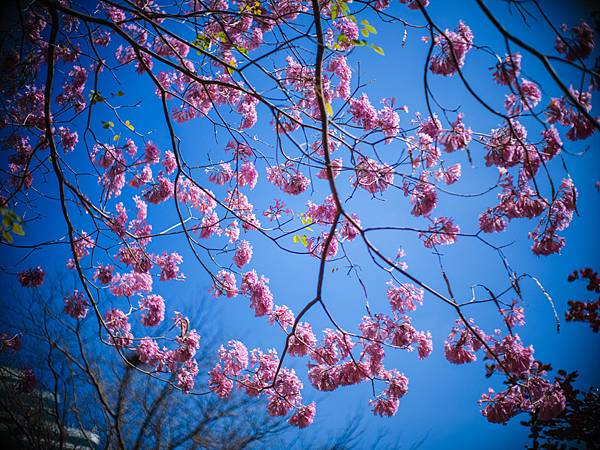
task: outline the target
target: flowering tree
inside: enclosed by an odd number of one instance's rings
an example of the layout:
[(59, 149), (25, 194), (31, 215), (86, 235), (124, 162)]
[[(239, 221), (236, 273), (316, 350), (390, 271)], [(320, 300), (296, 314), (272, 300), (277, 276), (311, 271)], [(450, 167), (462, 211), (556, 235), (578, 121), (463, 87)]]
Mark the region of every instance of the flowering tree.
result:
[[(555, 32), (555, 48), (549, 53), (537, 50), (504, 25), (482, 0), (475, 2), (492, 29), (502, 36), (503, 47), (494, 49), (479, 41), (467, 23), (441, 24), (429, 12), (429, 0), (328, 1), (102, 0), (96, 5), (74, 0), (22, 0), (15, 16), (15, 30), (3, 49), (1, 90), (3, 96), (2, 145), (9, 153), (7, 170), (2, 171), (3, 244), (21, 250), (19, 280), (24, 287), (35, 288), (44, 282), (44, 267), (26, 265), (31, 252), (66, 243), (71, 253), (65, 264), (77, 274), (79, 287), (64, 297), (64, 312), (73, 322), (97, 320), (100, 339), (131, 364), (126, 354), (133, 350), (140, 361), (133, 368), (185, 392), (229, 397), (236, 388), (251, 396), (264, 396), (269, 415), (288, 417), (289, 423), (302, 428), (314, 422), (316, 403), (303, 401), (304, 375), (315, 390), (328, 391), (363, 382), (371, 388), (371, 411), (380, 416), (393, 416), (408, 388), (408, 377), (386, 362), (386, 353), (416, 350), (420, 359), (430, 356), (434, 339), (444, 340), (444, 354), (451, 364), (472, 363), (479, 355), (488, 360), (487, 371), (505, 382), (504, 390), (481, 396), (482, 412), (489, 422), (504, 423), (520, 412), (532, 412), (541, 420), (556, 417), (565, 407), (565, 395), (515, 330), (524, 323), (522, 283), (533, 282), (553, 306), (552, 297), (532, 274), (514, 270), (494, 234), (505, 232), (516, 218), (528, 222), (531, 251), (541, 257), (559, 253), (566, 243), (562, 233), (576, 214), (578, 193), (564, 159), (573, 144), (593, 138), (600, 126), (592, 111), (592, 91), (598, 87), (598, 70), (589, 68), (595, 33), (585, 21), (555, 28), (536, 0), (526, 10), (521, 1), (506, 2), (526, 19), (532, 13)], [(159, 285), (186, 279), (208, 276), (215, 298), (247, 297), (260, 329), (266, 322), (282, 332), (275, 349), (249, 349), (238, 339), (222, 344), (206, 385), (197, 385), (199, 336), (192, 322), (157, 291)], [(424, 113), (408, 116), (409, 109), (390, 98), (374, 98), (360, 78), (359, 63), (366, 51), (384, 56), (386, 46), (375, 40), (379, 25), (394, 26), (399, 39), (389, 45), (404, 45), (409, 34), (423, 40), (423, 58), (412, 70), (421, 71)], [(474, 285), (471, 300), (459, 295), (444, 267), (442, 249), (460, 240), (476, 242), (499, 257), (489, 268), (505, 275), (504, 288)], [(293, 299), (303, 304), (295, 312), (268, 285), (279, 269), (263, 274), (253, 269), (254, 250), (264, 240), (277, 252), (291, 254), (316, 271), (313, 298)], [(340, 324), (323, 288), (330, 270), (343, 263), (363, 290), (346, 306), (357, 312), (355, 323)], [(498, 123), (494, 129), (473, 130), (461, 109), (442, 104), (432, 86), (435, 78), (457, 80), (467, 97)], [(384, 249), (375, 244), (382, 233), (405, 233), (421, 241), (426, 254), (433, 254), (428, 275), (410, 271), (403, 249)], [(446, 338), (413, 327), (410, 315), (425, 301), (453, 311), (457, 322), (448, 324)], [(481, 197), (489, 201), (474, 223), (435, 212), (444, 201), (460, 202), (467, 197)], [(362, 280), (363, 271), (381, 271), (387, 275), (387, 303), (367, 301), (372, 287)], [(42, 240), (33, 240), (37, 212), (54, 207), (65, 233), (46, 230)], [(485, 193), (456, 192), (465, 162), (491, 186)], [(480, 71), (506, 95), (497, 105), (474, 82), (468, 65), (474, 57)], [(471, 318), (472, 305), (479, 305), (499, 323), (488, 329)], [(549, 80), (544, 86), (525, 77), (528, 64), (540, 64)], [(384, 222), (390, 202), (405, 213), (406, 223)], [(320, 331), (307, 322), (307, 313), (320, 314), (330, 324)], [(298, 374), (286, 364), (292, 358), (306, 358), (307, 374)], [(175, 237), (187, 244), (190, 261), (171, 249)], [(173, 325), (165, 335), (152, 332), (169, 316)], [(360, 249), (367, 254), (360, 268), (351, 255)], [(378, 215), (357, 213), (367, 203)], [(201, 139), (188, 137), (192, 126), (201, 131)], [(211, 147), (206, 157), (199, 155), (199, 146)], [(476, 169), (478, 163), (498, 170)]]

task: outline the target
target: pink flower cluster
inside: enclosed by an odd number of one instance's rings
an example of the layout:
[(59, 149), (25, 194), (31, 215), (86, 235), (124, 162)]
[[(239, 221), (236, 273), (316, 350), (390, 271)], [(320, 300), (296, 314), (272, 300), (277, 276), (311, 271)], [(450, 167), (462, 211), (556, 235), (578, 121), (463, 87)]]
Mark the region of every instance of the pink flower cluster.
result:
[(294, 168), (289, 164), (281, 164), (283, 165), (268, 167), (266, 168), (268, 181), (290, 195), (298, 195), (307, 190), (310, 184), (310, 180), (303, 175), (300, 171)]
[(457, 234), (460, 233), (460, 229), (454, 222), (452, 218), (445, 217), (433, 218), (433, 223), (429, 226), (428, 231), (419, 233), (419, 237), (424, 238), (424, 246), (427, 248), (432, 248), (437, 245), (450, 245), (455, 243), (457, 238)]
[(210, 378), (209, 385), (210, 389), (220, 397), (224, 398), (230, 396), (233, 390), (234, 384), (251, 396), (258, 396), (264, 393), (267, 397), (267, 412), (273, 416), (284, 416), (294, 411), (289, 420), (290, 424), (303, 428), (311, 424), (314, 419), (316, 408), (314, 402), (306, 406), (302, 404), (301, 392), (303, 385), (293, 369), (282, 368), (278, 369), (279, 359), (274, 349), (265, 354), (260, 349), (255, 349), (249, 354), (244, 344), (238, 341), (228, 341), (228, 348), (222, 347), (218, 350), (219, 361), (209, 373)]
[(473, 45), (473, 34), (470, 28), (461, 21), (459, 23), (455, 31), (446, 30), (445, 33), (447, 39), (442, 36), (437, 36), (437, 40), (436, 45), (440, 48), (441, 53), (432, 57), (430, 63), (430, 69), (432, 73), (448, 76), (455, 74), (459, 69), (463, 67), (466, 55)]
[[(557, 51), (565, 56), (568, 61), (573, 61), (577, 59), (585, 59), (590, 55), (595, 46), (594, 32), (590, 26), (585, 21), (581, 21), (579, 25), (573, 26), (570, 31), (570, 36), (557, 36), (556, 39), (555, 47)], [(562, 29), (566, 32), (567, 26), (563, 25)]]
[(356, 187), (359, 187), (373, 194), (380, 192), (384, 192), (394, 181), (394, 173), (393, 168), (386, 164), (381, 164), (374, 160), (369, 158), (365, 158), (361, 157), (355, 167), (355, 178), (352, 184)]
[(367, 95), (363, 93), (358, 99), (350, 98), (349, 103), (350, 107), (349, 110), (352, 115), (353, 122), (361, 126), (366, 132), (375, 129), (381, 129), (384, 135), (386, 144), (392, 142), (394, 137), (399, 133), (400, 127), (399, 128), (400, 119), (398, 114), (393, 108), (393, 103), (387, 104), (384, 103), (384, 106), (379, 112), (372, 106)]
[(64, 310), (68, 315), (78, 320), (83, 319), (87, 316), (88, 308), (90, 305), (88, 300), (83, 293), (75, 289), (71, 294), (67, 294), (64, 298), (64, 304), (65, 302)]
[(258, 276), (255, 270), (251, 270), (243, 275), (241, 286), (241, 294), (250, 297), (250, 306), (255, 312), (255, 316), (258, 317), (264, 316), (270, 313), (273, 309), (273, 296), (268, 286), (269, 279), (263, 276)]
[(36, 267), (24, 270), (18, 273), (18, 278), (19, 282), (23, 287), (32, 288), (40, 286), (44, 281), (45, 276), (45, 272), (41, 266), (36, 266)]
[(157, 326), (164, 320), (165, 308), (164, 299), (159, 295), (152, 294), (145, 297), (139, 302), (140, 308), (144, 313), (142, 314), (141, 321), (143, 325), (150, 327)]

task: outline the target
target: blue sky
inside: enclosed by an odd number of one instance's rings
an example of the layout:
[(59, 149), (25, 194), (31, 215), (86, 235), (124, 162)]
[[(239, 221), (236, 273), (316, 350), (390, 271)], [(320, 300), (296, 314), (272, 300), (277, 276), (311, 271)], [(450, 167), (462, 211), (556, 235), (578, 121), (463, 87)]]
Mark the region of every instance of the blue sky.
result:
[[(378, 418), (369, 413), (370, 386), (366, 383), (323, 394), (314, 390), (306, 379), (306, 359), (286, 358), (286, 364), (295, 368), (305, 382), (304, 398), (319, 402), (315, 425), (304, 431), (292, 431), (298, 438), (324, 436), (343, 428), (349, 418), (361, 414), (365, 449), (381, 434), (401, 448), (435, 448), (488, 449), (521, 448), (526, 442), (527, 430), (519, 425), (520, 415), (505, 426), (488, 424), (479, 412), (476, 401), (489, 386), (500, 390), (502, 379), (486, 379), (483, 362), (452, 367), (443, 357), (443, 343), (455, 319), (454, 312), (435, 298), (426, 295), (424, 305), (412, 314), (414, 327), (432, 332), (435, 352), (422, 362), (415, 353), (387, 351), (386, 367), (396, 367), (410, 378), (410, 388), (394, 418)], [(580, 215), (563, 234), (568, 241), (561, 255), (539, 258), (531, 253), (527, 234), (536, 224), (525, 220), (512, 221), (507, 232), (488, 238), (496, 245), (513, 243), (504, 250), (515, 272), (536, 275), (554, 299), (560, 318), (564, 317), (567, 299), (583, 294), (583, 289), (565, 281), (572, 269), (588, 266), (598, 268), (599, 243), (593, 230), (599, 230), (598, 195), (593, 183), (599, 179), (598, 134), (592, 140), (570, 144), (569, 149), (575, 153), (591, 147), (583, 157), (565, 156), (565, 162), (578, 189)], [(363, 89), (375, 103), (381, 98), (395, 97), (397, 105), (407, 104), (410, 112), (401, 116), (402, 126), (408, 126), (416, 111), (426, 111), (422, 85), (423, 63), (428, 46), (420, 40), (425, 31), (409, 29), (405, 47), (400, 47), (403, 29), (398, 25), (383, 24), (368, 16), (379, 32), (372, 40), (385, 50), (383, 58), (367, 48), (357, 48), (349, 58), (355, 71), (360, 63), (361, 80), (368, 85)], [(183, 254), (186, 283), (158, 283), (157, 292), (167, 299), (168, 314), (178, 309), (192, 315), (194, 310), (210, 303), (214, 322), (223, 329), (223, 340), (240, 339), (252, 347), (283, 349), (284, 338), (262, 318), (255, 319), (245, 297), (212, 299), (207, 292), (211, 284), (181, 237), (168, 237), (152, 248), (175, 250)], [(564, 323), (557, 335), (551, 310), (542, 292), (529, 280), (522, 283), (527, 326), (518, 331), (525, 343), (534, 345), (537, 358), (558, 368), (580, 371), (581, 387), (599, 383), (598, 341), (585, 324)], [(269, 240), (255, 234), (248, 236), (254, 247), (253, 268), (269, 277), (276, 304), (286, 304), (296, 312), (315, 295), (318, 260), (309, 256), (280, 253)], [(472, 285), (480, 282), (500, 291), (508, 282), (499, 256), (476, 240), (462, 237), (454, 246), (442, 247), (444, 266), (459, 300), (470, 299)], [(327, 267), (323, 299), (345, 329), (355, 330), (364, 312), (365, 299), (355, 278), (347, 275), (345, 263), (332, 263)], [(424, 226), (424, 220), (412, 217), (407, 199), (399, 192), (387, 192), (384, 201), (370, 199), (366, 192), (359, 192), (346, 204), (347, 210), (358, 213), (364, 226)], [(435, 257), (411, 231), (372, 234), (373, 243), (391, 257), (400, 245), (406, 250), (410, 273), (439, 290), (445, 289)], [(435, 2), (428, 9), (433, 19), (444, 28), (454, 28), (460, 18), (473, 29), (476, 44), (489, 46), (503, 54), (502, 41), (473, 1)], [(170, 148), (169, 137), (160, 120), (160, 104), (154, 96), (147, 94), (150, 82), (124, 72), (122, 87), (128, 99), (143, 99), (143, 109), (131, 110), (132, 122), (164, 150)], [(431, 87), (440, 102), (465, 113), (465, 122), (474, 130), (486, 132), (499, 125), (498, 120), (482, 110), (468, 95), (458, 79), (430, 76)], [(214, 132), (202, 119), (176, 126), (184, 154), (192, 161), (206, 162), (208, 154), (214, 162), (222, 158), (227, 136)], [(458, 193), (478, 193), (495, 184), (497, 169), (484, 167), (482, 146), (472, 146), (473, 168), (462, 151), (448, 156), (447, 162), (463, 164), (463, 179), (451, 188)], [(496, 190), (482, 197), (462, 198), (441, 194), (436, 214), (453, 216), (465, 232), (476, 232), (479, 213), (495, 202)], [(390, 276), (373, 267), (363, 246), (356, 241), (346, 247), (368, 288), (371, 309), (386, 311), (385, 284)], [(468, 56), (464, 72), (484, 97), (500, 107), (505, 91), (491, 81), (491, 57), (473, 50)], [(504, 2), (494, 2), (495, 11), (511, 30), (544, 52), (552, 52), (553, 39), (549, 29), (539, 22), (529, 30), (516, 15), (511, 16)], [(55, 207), (40, 203), (41, 221), (34, 222), (27, 231), (27, 241), (54, 239), (64, 234), (65, 226)], [(259, 212), (280, 197), (297, 213), (304, 211), (307, 195), (291, 199), (267, 183), (261, 165), (259, 184), (249, 197)], [(588, 13), (578, 2), (544, 2), (548, 16), (556, 23), (574, 24)], [(527, 54), (522, 75), (543, 85), (543, 105), (559, 93), (539, 64)], [(49, 271), (62, 269), (67, 249), (61, 245), (32, 253), (27, 265), (44, 264)], [(468, 314), (489, 331), (502, 325), (492, 305), (478, 305)], [(148, 209), (156, 231), (174, 224), (174, 208), (171, 204)], [(317, 331), (330, 325), (317, 307), (305, 317)], [(313, 202), (320, 203), (329, 192), (326, 182), (313, 178)], [(250, 131), (271, 144), (273, 136), (267, 119)], [(380, 148), (382, 159), (394, 160), (402, 149), (399, 142)], [(396, 4), (392, 8), (412, 23), (424, 23), (419, 14)], [(9, 265), (25, 254), (2, 250), (2, 262)], [(566, 175), (559, 161), (553, 161), (549, 170), (558, 181)], [(94, 177), (88, 177), (83, 184), (94, 192)], [(296, 250), (303, 250), (289, 238), (284, 244)], [(47, 190), (54, 193), (55, 181), (49, 178)], [(573, 80), (571, 70), (561, 70), (561, 75)], [(344, 197), (352, 191), (340, 182), (338, 178)], [(220, 196), (226, 191), (220, 187), (212, 189)]]

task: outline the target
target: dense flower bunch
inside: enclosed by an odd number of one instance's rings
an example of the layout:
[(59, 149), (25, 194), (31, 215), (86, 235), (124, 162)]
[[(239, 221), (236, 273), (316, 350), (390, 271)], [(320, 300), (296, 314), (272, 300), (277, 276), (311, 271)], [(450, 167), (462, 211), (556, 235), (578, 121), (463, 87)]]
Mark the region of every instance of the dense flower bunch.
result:
[(43, 284), (45, 276), (45, 272), (41, 266), (36, 266), (36, 267), (29, 269), (23, 271), (18, 274), (18, 278), (20, 283), (23, 287), (37, 287)]
[[(563, 134), (570, 143), (587, 139), (599, 128), (592, 115), (592, 85), (564, 90), (544, 102), (547, 89), (524, 77), (526, 60), (518, 52), (494, 56), (489, 80), (507, 92), (494, 130), (473, 130), (461, 110), (446, 108), (438, 116), (428, 101), (428, 115), (415, 114), (409, 125), (399, 118), (409, 107), (397, 107), (394, 99), (370, 96), (355, 76), (355, 56), (366, 46), (381, 54), (383, 50), (368, 39), (377, 31), (367, 20), (353, 15), (351, 2), (316, 2), (319, 12), (307, 1), (228, 2), (224, 0), (168, 2), (138, 1), (122, 7), (102, 0), (90, 16), (68, 0), (23, 10), (24, 28), (19, 51), (9, 49), (1, 55), (0, 89), (6, 110), (0, 122), (0, 145), (9, 153), (0, 194), (1, 212), (50, 201), (66, 223), (67, 235), (54, 237), (52, 243), (68, 243), (70, 255), (64, 263), (82, 283), (64, 297), (64, 312), (74, 321), (99, 321), (104, 342), (118, 351), (135, 352), (143, 370), (190, 393), (204, 376), (211, 392), (226, 399), (236, 388), (251, 396), (264, 396), (269, 415), (287, 416), (290, 424), (303, 428), (314, 422), (317, 404), (307, 401), (301, 376), (284, 364), (289, 357), (305, 358), (310, 385), (319, 392), (370, 381), (376, 393), (370, 403), (374, 415), (393, 416), (408, 389), (409, 377), (386, 365), (386, 351), (407, 350), (423, 360), (433, 352), (432, 334), (414, 327), (410, 315), (431, 296), (443, 300), (460, 313), (461, 306), (410, 275), (402, 251), (389, 260), (367, 237), (385, 215), (351, 213), (348, 205), (355, 197), (375, 204), (400, 192), (392, 207), (410, 214), (415, 238), (434, 251), (470, 236), (487, 243), (488, 234), (505, 231), (513, 219), (537, 219), (529, 234), (534, 255), (555, 255), (565, 246), (564, 232), (577, 213), (578, 190), (569, 174), (555, 180), (564, 149)], [(523, 306), (516, 301), (496, 305), (506, 330), (487, 334), (461, 314), (444, 344), (444, 355), (451, 364), (471, 363), (483, 352), (490, 373), (506, 378), (506, 390), (481, 396), (482, 412), (490, 422), (503, 423), (522, 411), (548, 419), (560, 413), (566, 401), (559, 385), (549, 382), (543, 366), (512, 329), (524, 323)], [(212, 295), (222, 302), (246, 297), (253, 314), (281, 331), (283, 351), (252, 349), (235, 339), (218, 349), (218, 361), (208, 374), (200, 374), (196, 357), (201, 337), (165, 291), (201, 266), (210, 281)], [(350, 275), (360, 272), (349, 256), (352, 246), (366, 246), (367, 252), (391, 280), (385, 285), (387, 304), (379, 311), (369, 305), (351, 333), (344, 330), (332, 319), (321, 286), (337, 260), (348, 264)], [(295, 312), (282, 303), (268, 282), (271, 275), (260, 268), (259, 236), (319, 267), (317, 297)], [(450, 189), (458, 189), (472, 159), (499, 170), (494, 190), (498, 199), (468, 224), (436, 211)], [(432, 38), (425, 78), (439, 75), (463, 79), (468, 54), (489, 48), (476, 46), (473, 30), (461, 20), (453, 32), (429, 25)], [(576, 67), (594, 51), (594, 34), (584, 21), (556, 40), (556, 50)], [(107, 74), (126, 77), (134, 95), (137, 78), (153, 83), (149, 103), (159, 106), (161, 123), (144, 116), (124, 116), (139, 105), (128, 92), (114, 90)], [(203, 138), (192, 146), (178, 136), (189, 124), (213, 127), (216, 145)], [(45, 269), (41, 265), (17, 272), (22, 287), (33, 288), (43, 284)], [(596, 305), (572, 304), (568, 318), (597, 324)], [(315, 329), (304, 314), (315, 305), (323, 308), (333, 328)], [(165, 243), (170, 235), (186, 243), (199, 266), (191, 266), (185, 252)], [(428, 0), (402, 0), (408, 9), (427, 18)], [(20, 225), (4, 219), (2, 242), (21, 234)], [(19, 349), (19, 336), (0, 335), (1, 351)], [(365, 9), (394, 12), (389, 1), (365, 2)], [(59, 191), (46, 191), (48, 175), (58, 181)], [(172, 317), (166, 334), (151, 336)], [(156, 122), (165, 128), (149, 137)], [(311, 19), (318, 27), (304, 28)]]
[[(600, 296), (595, 300), (584, 301), (572, 300), (568, 301), (569, 308), (566, 314), (566, 321), (572, 321), (587, 322), (596, 334), (600, 329)], [(580, 279), (584, 281), (587, 280), (586, 290), (596, 294), (600, 294), (600, 278), (597, 273), (590, 268), (586, 268), (579, 271), (575, 271), (569, 275), (568, 280), (570, 282)]]

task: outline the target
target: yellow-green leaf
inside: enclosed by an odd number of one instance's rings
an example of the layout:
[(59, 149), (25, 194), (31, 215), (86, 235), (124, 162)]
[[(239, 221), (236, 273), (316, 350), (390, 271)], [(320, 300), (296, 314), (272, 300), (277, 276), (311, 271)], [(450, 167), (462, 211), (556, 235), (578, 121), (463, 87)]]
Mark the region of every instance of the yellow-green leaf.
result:
[(131, 121), (127, 120), (126, 119), (125, 126), (132, 131), (134, 131), (135, 128), (134, 127), (130, 122)]
[(5, 241), (9, 243), (9, 244), (13, 242), (13, 239), (9, 232), (5, 231), (3, 231), (3, 237)]
[(325, 106), (328, 116), (333, 116), (333, 110), (331, 105), (328, 101), (327, 103), (326, 101)]
[(385, 55), (385, 54), (382, 48), (374, 44), (370, 44), (371, 48), (377, 53), (383, 56)]
[(21, 225), (20, 224), (15, 222), (15, 223), (12, 224), (12, 231), (16, 234), (20, 236), (24, 236), (25, 234), (25, 233)]
[(294, 243), (298, 243), (299, 241), (299, 237), (298, 235), (294, 235), (293, 237), (293, 241)]
[(117, 134), (113, 136), (113, 141), (115, 141), (115, 142), (119, 140), (120, 136), (120, 134)]

